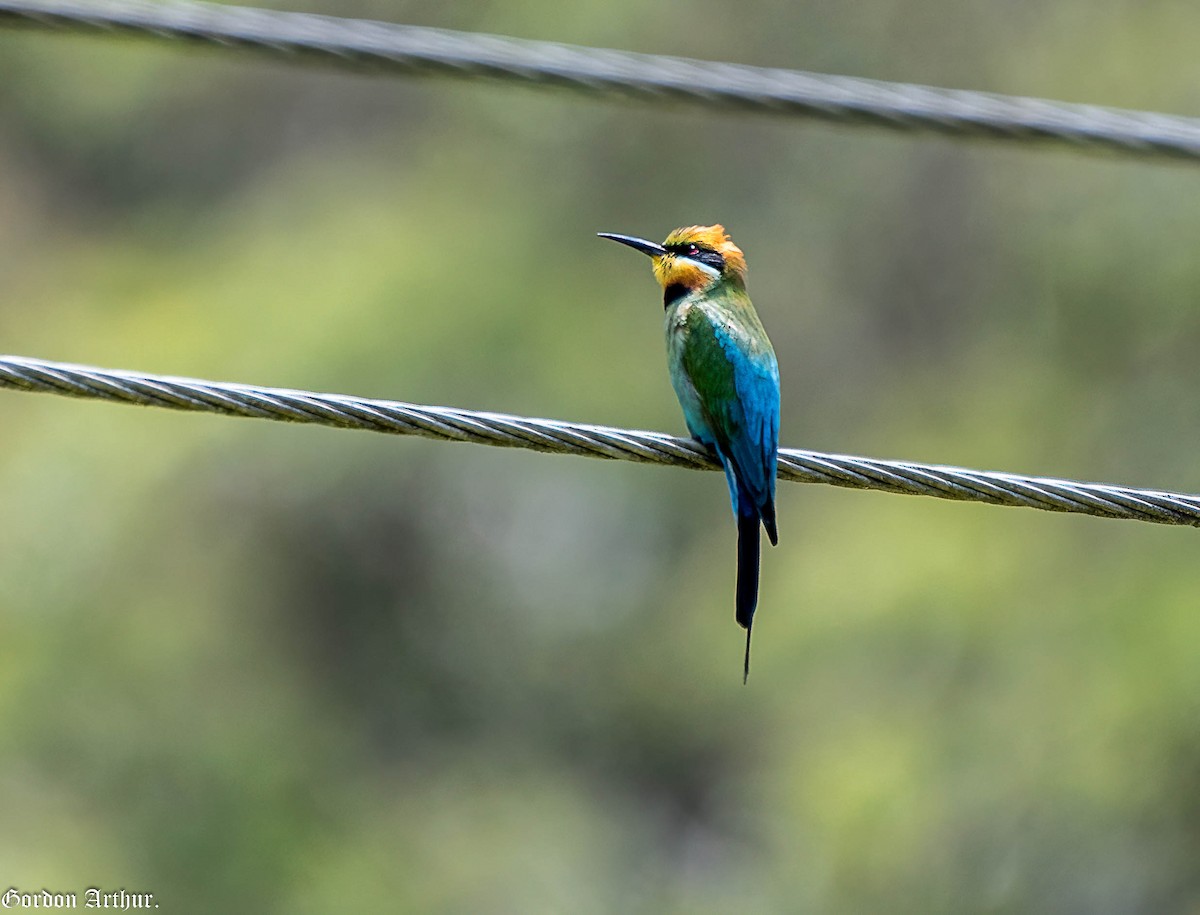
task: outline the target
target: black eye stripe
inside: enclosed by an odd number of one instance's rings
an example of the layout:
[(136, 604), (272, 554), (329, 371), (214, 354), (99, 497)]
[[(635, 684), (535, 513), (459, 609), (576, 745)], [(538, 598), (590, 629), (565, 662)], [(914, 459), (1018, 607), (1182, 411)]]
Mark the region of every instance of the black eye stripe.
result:
[(667, 251), (675, 255), (693, 260), (711, 267), (719, 271), (723, 271), (725, 266), (725, 259), (720, 253), (708, 247), (691, 242), (679, 242), (665, 246)]

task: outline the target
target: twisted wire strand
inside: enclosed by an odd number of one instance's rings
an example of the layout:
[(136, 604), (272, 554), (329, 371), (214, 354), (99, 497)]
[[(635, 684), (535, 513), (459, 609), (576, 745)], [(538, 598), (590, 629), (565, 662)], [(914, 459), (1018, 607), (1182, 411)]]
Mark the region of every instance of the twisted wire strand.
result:
[[(712, 456), (696, 441), (658, 433), (357, 397), (120, 371), (13, 356), (0, 356), (0, 387), (176, 409), (304, 423), (499, 446), (709, 470), (720, 469)], [(783, 480), (1092, 515), (1169, 524), (1200, 526), (1200, 496), (998, 472), (787, 449), (779, 450), (779, 478)]]
[(595, 95), (617, 95), (652, 102), (673, 101), (915, 132), (924, 130), (954, 137), (1050, 143), (1148, 158), (1200, 160), (1200, 119), (988, 93), (625, 52), (422, 27), (177, 0), (154, 2), (141, 0), (0, 0), (0, 26), (24, 26), (65, 30), (121, 32), (154, 39), (183, 40), (218, 48), (412, 75), (435, 75), (490, 79), (570, 89)]

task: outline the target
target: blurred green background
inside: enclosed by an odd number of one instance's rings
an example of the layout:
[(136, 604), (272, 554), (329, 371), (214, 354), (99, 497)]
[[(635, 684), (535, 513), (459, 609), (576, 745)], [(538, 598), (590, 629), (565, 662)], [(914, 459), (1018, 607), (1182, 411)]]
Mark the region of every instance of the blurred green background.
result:
[[(1195, 531), (797, 485), (780, 486), (780, 546), (765, 553), (753, 677), (740, 685), (741, 635), (732, 618), (734, 529), (720, 476), (0, 392), (0, 882), (26, 889), (154, 891), (166, 912), (558, 912), (1200, 912), (1200, 608)], [(48, 359), (683, 432), (664, 366), (660, 298), (644, 260), (593, 237), (600, 230), (660, 237), (677, 225), (721, 220), (748, 254), (753, 297), (777, 348), (783, 382), (783, 442), (791, 446), (1199, 491), (1200, 210), (1194, 169), (537, 93), (488, 84), (372, 78), (124, 40), (0, 32), (0, 351)], [(1189, 2), (1018, 0), (1001, 4), (855, 2), (442, 3), (414, 1), (290, 6), (411, 23), (1194, 114), (1200, 113), (1199, 11)]]

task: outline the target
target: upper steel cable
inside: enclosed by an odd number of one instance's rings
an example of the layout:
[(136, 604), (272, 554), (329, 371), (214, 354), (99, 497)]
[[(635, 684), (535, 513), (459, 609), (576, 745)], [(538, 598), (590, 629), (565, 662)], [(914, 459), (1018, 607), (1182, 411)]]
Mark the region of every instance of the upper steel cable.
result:
[(157, 39), (182, 39), (219, 48), (418, 75), (433, 74), (563, 87), (589, 93), (741, 109), (913, 132), (934, 132), (955, 137), (1050, 143), (1150, 158), (1200, 160), (1200, 119), (961, 90), (591, 48), (454, 31), (197, 2), (132, 0), (0, 0), (0, 24), (82, 31), (117, 31)]
[[(720, 467), (698, 442), (665, 434), (348, 396), (117, 371), (13, 356), (0, 356), (0, 387), (186, 410), (306, 423), (569, 454), (714, 470)], [(1200, 527), (1200, 496), (917, 463), (881, 460), (792, 449), (779, 450), (779, 479), (1082, 514)]]

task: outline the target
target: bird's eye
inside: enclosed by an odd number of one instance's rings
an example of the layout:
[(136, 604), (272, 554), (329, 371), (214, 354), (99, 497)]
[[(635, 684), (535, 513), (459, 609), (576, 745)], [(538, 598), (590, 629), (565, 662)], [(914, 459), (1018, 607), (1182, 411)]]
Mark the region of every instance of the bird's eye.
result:
[(693, 256), (698, 254), (700, 250), (697, 245), (693, 244), (689, 244), (687, 248), (686, 252), (688, 256)]

